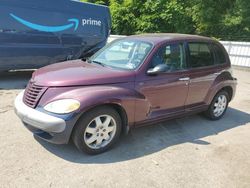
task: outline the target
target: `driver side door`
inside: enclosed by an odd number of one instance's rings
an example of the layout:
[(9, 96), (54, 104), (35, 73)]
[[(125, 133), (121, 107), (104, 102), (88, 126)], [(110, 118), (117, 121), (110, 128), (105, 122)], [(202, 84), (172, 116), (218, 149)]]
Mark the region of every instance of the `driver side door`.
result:
[(136, 109), (135, 118), (137, 123), (146, 122), (152, 120), (158, 119), (162, 119), (180, 114), (185, 112), (185, 102), (188, 94), (188, 90), (189, 80), (188, 73), (186, 69), (186, 61), (185, 48), (183, 43), (174, 43), (170, 44), (165, 44), (161, 46), (153, 56), (149, 64), (148, 70), (153, 68), (160, 64), (166, 64), (168, 68), (165, 72), (154, 75), (144, 74), (146, 75), (136, 79), (136, 90), (145, 97), (145, 100), (137, 101), (136, 104)]

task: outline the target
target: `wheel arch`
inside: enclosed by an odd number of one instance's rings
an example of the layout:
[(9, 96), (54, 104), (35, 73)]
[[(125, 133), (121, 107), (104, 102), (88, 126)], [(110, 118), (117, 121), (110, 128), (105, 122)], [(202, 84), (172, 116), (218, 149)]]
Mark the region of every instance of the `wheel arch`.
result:
[(226, 86), (222, 88), (216, 93), (216, 94), (220, 92), (221, 91), (226, 91), (228, 93), (229, 97), (229, 103), (232, 99), (233, 95), (233, 88), (230, 86)]
[(115, 103), (109, 103), (102, 106), (108, 106), (116, 110), (120, 116), (122, 121), (122, 133), (123, 133), (127, 134), (129, 130), (128, 119), (127, 113), (125, 109), (119, 104)]
[(233, 96), (233, 88), (230, 86), (225, 86), (223, 87), (222, 87), (215, 92), (212, 98), (213, 99), (218, 93), (222, 91), (226, 91), (228, 93), (229, 97), (229, 102), (232, 100)]
[(229, 97), (229, 102), (233, 99), (234, 95), (234, 90), (232, 86), (228, 85), (223, 85), (225, 86), (221, 86), (213, 89), (207, 96), (208, 98), (206, 100), (206, 104), (209, 105), (217, 94), (222, 91), (226, 91), (228, 93)]
[(122, 122), (122, 132), (123, 134), (127, 134), (129, 130), (128, 118), (126, 110), (124, 109), (122, 105), (115, 103), (113, 103), (109, 102), (111, 103), (97, 104), (88, 108), (81, 112), (77, 119), (76, 123), (75, 123), (71, 133), (71, 138), (76, 126), (76, 125), (79, 121), (85, 114), (98, 108), (105, 107), (110, 107), (117, 111), (121, 118)]

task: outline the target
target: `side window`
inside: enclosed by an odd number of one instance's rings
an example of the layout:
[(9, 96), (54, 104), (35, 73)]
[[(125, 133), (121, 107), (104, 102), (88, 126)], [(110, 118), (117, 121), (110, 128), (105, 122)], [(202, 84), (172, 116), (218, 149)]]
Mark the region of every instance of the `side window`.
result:
[(213, 44), (212, 47), (213, 45), (214, 52), (216, 56), (216, 64), (222, 64), (226, 63), (226, 59), (224, 51), (223, 51), (219, 45)]
[(169, 68), (170, 73), (172, 71), (181, 70), (186, 68), (185, 59), (185, 55), (184, 48), (182, 44), (169, 44), (159, 49), (158, 51), (154, 56), (152, 60), (150, 68), (154, 68), (156, 66), (160, 64), (166, 64)]
[(214, 65), (214, 58), (213, 54), (209, 48), (209, 44), (203, 43), (189, 43), (188, 45), (189, 47), (190, 67), (194, 68), (201, 67), (209, 66)]

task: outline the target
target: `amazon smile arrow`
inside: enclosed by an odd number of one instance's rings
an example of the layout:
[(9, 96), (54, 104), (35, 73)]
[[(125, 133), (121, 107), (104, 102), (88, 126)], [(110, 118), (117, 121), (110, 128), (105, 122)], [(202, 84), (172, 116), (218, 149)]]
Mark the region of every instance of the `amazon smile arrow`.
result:
[(74, 28), (75, 32), (76, 31), (79, 25), (79, 20), (75, 18), (69, 19), (67, 20), (72, 23), (70, 23), (66, 25), (60, 26), (46, 26), (33, 23), (32, 23), (21, 18), (11, 13), (10, 16), (22, 24), (32, 29), (45, 32), (58, 32), (70, 29), (70, 28)]

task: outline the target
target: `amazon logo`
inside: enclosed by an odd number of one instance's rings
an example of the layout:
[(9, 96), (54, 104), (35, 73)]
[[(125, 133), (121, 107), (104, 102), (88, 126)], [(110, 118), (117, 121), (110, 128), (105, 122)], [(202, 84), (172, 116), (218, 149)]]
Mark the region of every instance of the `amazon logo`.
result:
[(10, 16), (17, 21), (25, 26), (35, 30), (46, 32), (59, 32), (67, 30), (73, 28), (75, 32), (78, 28), (79, 24), (79, 20), (75, 18), (68, 19), (68, 23), (64, 25), (58, 26), (48, 26), (36, 24), (23, 19), (11, 13)]

